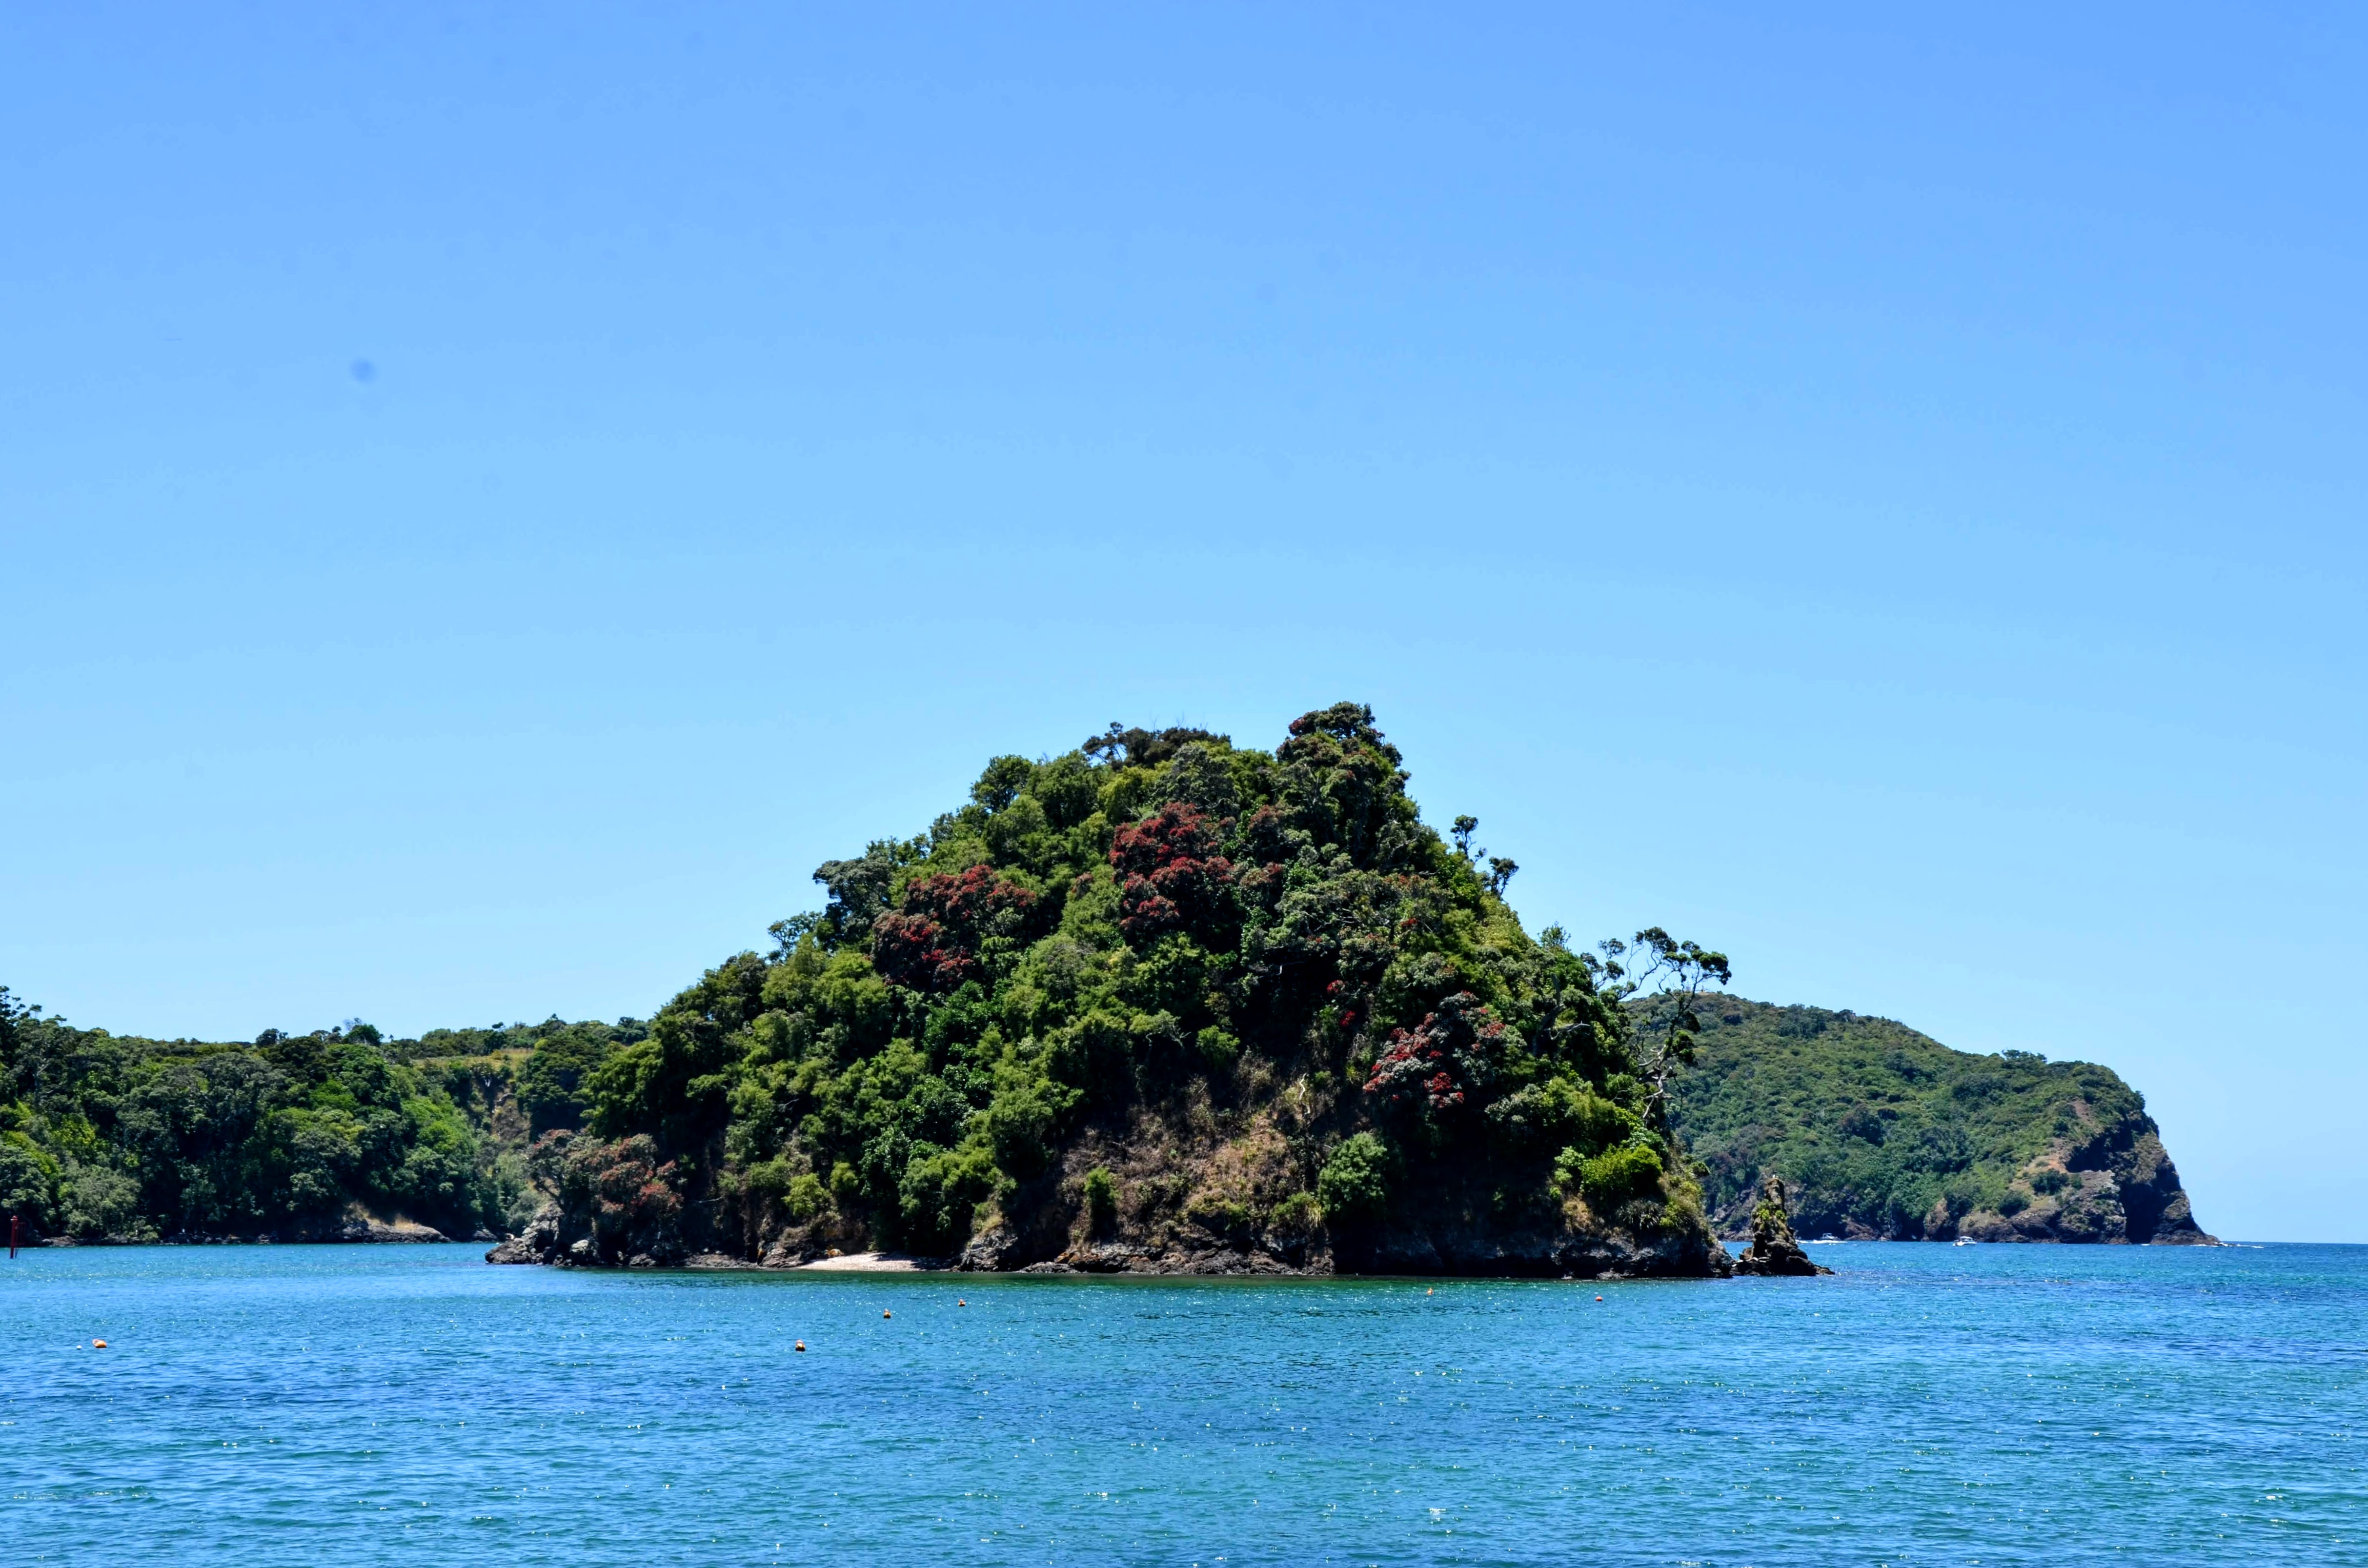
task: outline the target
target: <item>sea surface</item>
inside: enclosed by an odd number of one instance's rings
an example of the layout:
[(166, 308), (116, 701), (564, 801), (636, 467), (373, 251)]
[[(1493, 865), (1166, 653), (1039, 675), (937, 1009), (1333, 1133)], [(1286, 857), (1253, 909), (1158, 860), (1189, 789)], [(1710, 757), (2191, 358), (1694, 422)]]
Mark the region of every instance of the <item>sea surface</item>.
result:
[(2368, 1563), (2368, 1247), (2186, 1249), (1854, 1244), (1813, 1247), (1834, 1278), (1711, 1282), (1279, 1281), (582, 1272), (484, 1266), (475, 1246), (42, 1248), (0, 1265), (0, 1529), (8, 1561), (81, 1564), (1211, 1563), (1651, 1563), (1656, 1564)]

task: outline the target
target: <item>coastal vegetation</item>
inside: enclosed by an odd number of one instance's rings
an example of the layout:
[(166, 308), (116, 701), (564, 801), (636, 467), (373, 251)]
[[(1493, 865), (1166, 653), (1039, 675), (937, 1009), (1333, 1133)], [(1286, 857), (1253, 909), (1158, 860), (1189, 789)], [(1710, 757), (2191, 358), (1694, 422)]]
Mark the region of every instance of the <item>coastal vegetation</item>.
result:
[(38, 1234), (91, 1240), (512, 1235), (507, 1258), (618, 1264), (708, 1256), (778, 1264), (882, 1248), (1001, 1268), (1699, 1273), (1724, 1267), (1712, 1235), (1748, 1236), (1774, 1176), (1806, 1234), (2045, 1240), (2203, 1240), (2141, 1098), (2108, 1069), (2017, 1052), (1969, 1057), (1891, 1021), (1726, 996), (1726, 958), (1656, 928), (1582, 950), (1552, 926), (1531, 937), (1506, 900), (1518, 865), (1478, 847), (1468, 815), (1441, 835), (1420, 820), (1399, 755), (1358, 704), (1304, 714), (1272, 753), (1198, 730), (1110, 729), (1058, 757), (992, 759), (961, 804), (910, 839), (882, 839), (814, 872), (823, 907), (775, 924), (769, 950), (729, 956), (645, 1021), (518, 1023), (388, 1040), (365, 1022), (232, 1044), (119, 1037), (41, 1014), (0, 990), (0, 1204)]

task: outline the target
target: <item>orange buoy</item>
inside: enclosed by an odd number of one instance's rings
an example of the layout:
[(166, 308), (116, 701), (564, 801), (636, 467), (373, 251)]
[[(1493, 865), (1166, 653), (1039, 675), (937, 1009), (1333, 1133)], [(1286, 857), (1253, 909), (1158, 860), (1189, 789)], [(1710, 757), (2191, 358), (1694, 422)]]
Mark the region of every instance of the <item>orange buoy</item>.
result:
[(958, 1299), (957, 1307), (966, 1307), (966, 1301)]
[(803, 1353), (807, 1350), (807, 1346), (802, 1338), (795, 1342), (794, 1348), (796, 1352)]
[(102, 1339), (96, 1339), (92, 1342), (95, 1348), (108, 1348), (107, 1342)]
[(1598, 1294), (1595, 1299), (1599, 1302), (1603, 1301), (1604, 1298), (1600, 1294)]
[(884, 1309), (882, 1313), (883, 1319), (888, 1319), (892, 1317), (894, 1313)]
[(1427, 1289), (1426, 1293), (1428, 1295), (1434, 1294), (1435, 1290), (1432, 1289)]

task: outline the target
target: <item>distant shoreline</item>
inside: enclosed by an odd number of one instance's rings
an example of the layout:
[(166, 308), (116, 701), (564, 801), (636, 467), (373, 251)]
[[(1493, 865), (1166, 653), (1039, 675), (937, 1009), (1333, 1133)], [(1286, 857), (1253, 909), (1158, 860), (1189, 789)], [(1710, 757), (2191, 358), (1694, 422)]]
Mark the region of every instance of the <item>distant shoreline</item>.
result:
[(223, 1234), (185, 1232), (152, 1237), (105, 1236), (101, 1237), (49, 1236), (22, 1243), (23, 1247), (109, 1247), (144, 1245), (175, 1245), (474, 1244), (504, 1239), (489, 1231), (457, 1237), (426, 1225), (404, 1220), (390, 1221), (373, 1220), (342, 1221), (334, 1229), (288, 1234), (276, 1231), (245, 1234)]

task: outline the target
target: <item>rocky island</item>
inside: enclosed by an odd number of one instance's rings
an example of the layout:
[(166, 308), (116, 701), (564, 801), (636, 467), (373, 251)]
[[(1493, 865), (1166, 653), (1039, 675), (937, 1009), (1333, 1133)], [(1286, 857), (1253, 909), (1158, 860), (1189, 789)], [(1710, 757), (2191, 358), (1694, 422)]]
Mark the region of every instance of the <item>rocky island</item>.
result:
[[(1469, 818), (1444, 837), (1420, 820), (1399, 756), (1361, 705), (1306, 713), (1272, 753), (1196, 730), (1111, 729), (1057, 758), (995, 758), (960, 806), (909, 840), (882, 840), (816, 872), (827, 907), (777, 926), (775, 951), (729, 958), (675, 1000), (586, 1079), (587, 1128), (538, 1140), (531, 1168), (556, 1200), (503, 1259), (658, 1265), (694, 1256), (787, 1267), (842, 1252), (894, 1249), (975, 1269), (1235, 1273), (1332, 1272), (1706, 1276), (1729, 1268), (1667, 1120), (1667, 1085), (1687, 1046), (1681, 1023), (1631, 1019), (1626, 970), (1524, 927), (1504, 898), (1515, 864), (1475, 847)], [(1725, 960), (1653, 932), (1635, 970), (1679, 1000)]]

